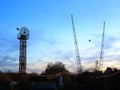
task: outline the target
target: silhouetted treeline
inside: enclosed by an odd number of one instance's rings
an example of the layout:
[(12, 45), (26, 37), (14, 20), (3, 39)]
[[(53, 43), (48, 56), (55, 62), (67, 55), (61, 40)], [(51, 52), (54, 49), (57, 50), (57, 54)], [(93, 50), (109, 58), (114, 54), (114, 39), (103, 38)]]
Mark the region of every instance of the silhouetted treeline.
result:
[[(92, 72), (86, 71), (82, 73), (77, 74), (73, 74), (68, 71), (65, 67), (65, 65), (60, 62), (56, 62), (58, 63), (49, 63), (46, 68), (43, 72), (42, 74), (32, 73), (26, 73), (24, 77), (21, 77), (21, 74), (17, 73), (8, 72), (6, 73), (0, 72), (0, 83), (7, 82), (13, 82), (11, 86), (11, 90), (35, 90), (33, 89), (32, 88), (32, 84), (35, 83), (55, 83), (56, 87), (57, 90), (120, 90), (120, 70), (119, 70), (116, 68), (112, 68), (108, 67), (105, 71), (105, 72), (100, 71), (96, 71)], [(63, 79), (62, 77), (63, 86), (64, 87), (60, 88), (59, 79), (59, 75), (62, 75)], [(49, 76), (50, 74), (50, 78)]]

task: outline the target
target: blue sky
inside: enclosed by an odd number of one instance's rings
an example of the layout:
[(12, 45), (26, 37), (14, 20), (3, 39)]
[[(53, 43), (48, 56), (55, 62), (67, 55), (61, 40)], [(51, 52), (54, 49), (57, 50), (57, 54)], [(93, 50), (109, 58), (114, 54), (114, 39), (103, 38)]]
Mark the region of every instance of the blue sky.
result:
[[(62, 0), (0, 0), (0, 32), (1, 30), (0, 37), (0, 70), (5, 71), (18, 71), (19, 55), (19, 40), (17, 40), (17, 36), (18, 32), (15, 27), (20, 27), (25, 26), (29, 28), (30, 32), (30, 38), (27, 42), (27, 71), (30, 72), (36, 72), (41, 73), (45, 68), (48, 63), (49, 62), (53, 62), (60, 61), (64, 63), (67, 69), (73, 72), (76, 71), (76, 62), (75, 58), (73, 33), (72, 28), (71, 19), (70, 15), (73, 14), (74, 18), (75, 25), (77, 37), (81, 60), (82, 66), (85, 71), (85, 69), (94, 68), (95, 66), (95, 60), (99, 60), (101, 41), (103, 25), (103, 21), (105, 21), (106, 22), (105, 41), (104, 68), (108, 67), (107, 66), (120, 68), (119, 64), (120, 64), (120, 28), (120, 1), (118, 0)], [(91, 38), (91, 42), (87, 41)]]

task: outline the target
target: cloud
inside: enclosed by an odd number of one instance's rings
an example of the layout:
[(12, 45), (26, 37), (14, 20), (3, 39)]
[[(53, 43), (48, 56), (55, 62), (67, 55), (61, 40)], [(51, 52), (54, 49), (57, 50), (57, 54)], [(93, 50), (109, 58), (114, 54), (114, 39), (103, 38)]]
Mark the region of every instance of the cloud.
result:
[(104, 63), (104, 68), (107, 68), (107, 66), (114, 68), (113, 67), (120, 69), (120, 60), (117, 60), (113, 59), (111, 60), (105, 60)]
[[(45, 52), (46, 52), (44, 56), (41, 60), (43, 62), (37, 63), (32, 63), (34, 64), (32, 69), (30, 70), (35, 70), (35, 68), (37, 72), (38, 70), (39, 69), (43, 70), (42, 69), (44, 68), (39, 66), (43, 64), (45, 65), (49, 62), (54, 62), (59, 61), (63, 62), (70, 71), (75, 71), (75, 70), (77, 66), (75, 57), (74, 50), (70, 50), (71, 49), (69, 48), (68, 48), (69, 50), (65, 49), (67, 50), (63, 50), (59, 44), (60, 44), (59, 40), (55, 40), (57, 39), (55, 37), (51, 35), (47, 35), (47, 34), (45, 31), (43, 34), (43, 31), (41, 35), (40, 33), (36, 35), (36, 39), (38, 39), (38, 41), (45, 45), (47, 44), (49, 46)], [(84, 70), (91, 68), (94, 69), (95, 67), (95, 61), (98, 60), (99, 60), (101, 47), (102, 33), (101, 34), (97, 34), (91, 35), (91, 43), (93, 44), (88, 47), (86, 45), (85, 49), (84, 46), (80, 46), (83, 47), (81, 51), (80, 50), (81, 64)], [(120, 37), (111, 36), (107, 35), (105, 35), (104, 48), (104, 68), (111, 66), (115, 66), (118, 67), (118, 64), (116, 64), (120, 62), (119, 56), (120, 54), (120, 48), (119, 50), (120, 42), (119, 44), (120, 40)], [(56, 44), (56, 47), (50, 47), (54, 45), (55, 46)], [(57, 47), (57, 45), (58, 45), (60, 46)], [(30, 68), (32, 67), (30, 66), (29, 66)], [(63, 46), (66, 47), (68, 46)], [(49, 51), (48, 49), (49, 47)], [(38, 66), (39, 68), (37, 68)], [(88, 42), (87, 43), (88, 45)], [(50, 49), (51, 48), (53, 49)]]
[(44, 57), (39, 60), (35, 60), (27, 63), (27, 72), (31, 72), (40, 73), (45, 70), (46, 66), (48, 63), (49, 62), (46, 62)]
[[(119, 59), (120, 53), (120, 46), (119, 48), (120, 44), (120, 37), (108, 36), (106, 36), (104, 44), (105, 48), (104, 46), (104, 57), (103, 62), (104, 70), (108, 67), (114, 67), (112, 66), (119, 68), (120, 68), (119, 63), (120, 65), (120, 57)], [(89, 69), (94, 70), (95, 68), (95, 61), (98, 60), (99, 60), (101, 47), (101, 39), (103, 38), (99, 39), (99, 35), (97, 35), (92, 37), (96, 37), (94, 41), (98, 41), (97, 42), (93, 42), (93, 46), (91, 47), (86, 48), (81, 51), (80, 50), (81, 64), (83, 69), (86, 70), (91, 70)]]
[[(68, 50), (56, 49), (55, 51), (51, 51), (53, 52), (48, 54), (50, 55), (46, 56), (49, 58), (44, 59), (46, 58), (42, 59), (44, 58), (41, 59), (42, 62), (38, 64), (40, 65), (45, 64), (43, 65), (47, 65), (48, 62), (52, 62), (61, 61), (64, 65), (65, 63), (66, 68), (71, 71), (74, 72), (76, 72), (77, 66), (76, 60), (75, 58), (75, 54), (74, 50)], [(119, 67), (117, 63), (120, 63), (119, 54), (120, 56), (120, 47), (119, 49), (120, 44), (119, 41), (120, 43), (119, 37), (115, 37), (107, 36), (106, 40), (105, 41), (104, 56), (104, 71), (106, 67), (108, 67), (112, 66), (120, 68)], [(95, 61), (98, 60), (99, 60), (100, 54), (100, 50), (101, 42), (100, 40), (97, 44), (100, 47), (96, 47), (96, 42), (95, 41), (92, 47), (90, 47), (86, 48), (81, 51), (80, 50), (81, 63), (83, 70), (91, 70), (89, 69), (94, 70), (95, 68)], [(42, 70), (43, 68), (37, 65), (37, 62), (35, 65), (38, 70), (37, 66)]]
[(12, 39), (8, 39), (1, 37), (0, 38), (0, 43), (1, 41), (0, 46), (1, 47), (0, 50), (4, 53), (10, 53), (18, 51), (18, 47), (19, 45), (18, 44), (20, 43), (18, 43), (16, 38)]
[(18, 59), (15, 58), (8, 55), (4, 55), (6, 56), (0, 56), (0, 70), (5, 71), (9, 71), (7, 70), (13, 71), (17, 71), (18, 65)]
[(115, 47), (113, 45), (116, 41), (120, 39), (120, 37), (116, 37), (118, 38), (111, 36), (106, 36), (104, 41), (104, 45), (105, 47), (103, 48), (108, 49)]
[(72, 50), (68, 50), (64, 51), (60, 50), (56, 50), (54, 54), (55, 56), (55, 58), (59, 58), (61, 60), (69, 60), (73, 57), (74, 53)]
[[(76, 72), (77, 70), (77, 65), (75, 57), (75, 51), (70, 48), (65, 48), (68, 46), (58, 47), (60, 46), (58, 41), (55, 41), (51, 39), (53, 37), (49, 38), (44, 36), (46, 35), (42, 35), (39, 37), (40, 39), (36, 36), (36, 37), (38, 40), (39, 41), (35, 41), (38, 42), (40, 41), (43, 45), (43, 42), (49, 46), (47, 49), (43, 49), (43, 51), (41, 51), (39, 57), (35, 57), (40, 59), (33, 60), (35, 59), (31, 55), (29, 59), (27, 62), (27, 71), (30, 72), (37, 72), (39, 73), (45, 70), (46, 66), (49, 63), (47, 62), (52, 62), (61, 61), (69, 71)], [(18, 39), (14, 39), (8, 40), (4, 38), (0, 38), (1, 43), (2, 42), (0, 45), (1, 49), (4, 51), (4, 48), (8, 47), (7, 48), (5, 51), (5, 52), (7, 51), (4, 56), (3, 52), (0, 57), (0, 68), (4, 70), (11, 69), (9, 70), (14, 70), (18, 71), (19, 64), (18, 63), (18, 59), (11, 55), (12, 52), (14, 52), (18, 51), (19, 41), (16, 40)], [(119, 49), (120, 43), (119, 37), (107, 36), (106, 37), (105, 41), (104, 56), (104, 68), (106, 68), (108, 66), (112, 66), (120, 68), (119, 67), (120, 59), (119, 60), (120, 51), (120, 47)], [(92, 47), (88, 47), (81, 50), (80, 53), (81, 63), (83, 70), (87, 70), (91, 68), (94, 69), (95, 67), (95, 62), (98, 58), (99, 59), (100, 54), (101, 38), (99, 38), (99, 34), (95, 39), (94, 41), (98, 41), (94, 43), (92, 39), (92, 43), (93, 43)], [(30, 53), (33, 50), (29, 50)], [(38, 49), (37, 46), (36, 48)], [(32, 46), (32, 43), (31, 44)]]
[(14, 71), (14, 70), (17, 71), (18, 65), (18, 59), (16, 57), (16, 51), (18, 51), (17, 38), (12, 38), (9, 36), (4, 37), (4, 35), (1, 35), (0, 38), (0, 43), (1, 41), (0, 46), (0, 70), (5, 71), (9, 71), (7, 70)]
[(8, 47), (11, 42), (11, 41), (5, 38), (1, 37), (0, 38), (0, 43), (1, 41), (0, 45), (1, 49), (7, 47)]
[[(46, 67), (49, 62), (54, 62), (52, 63), (57, 62), (63, 62), (61, 63), (65, 64), (66, 67), (69, 67), (69, 64), (70, 66), (72, 61), (72, 65), (74, 61), (76, 64), (76, 59), (75, 61), (71, 59), (73, 58), (73, 56), (72, 52), (73, 53), (72, 51), (67, 51), (65, 52), (61, 50), (55, 50), (57, 51), (53, 52), (47, 56), (46, 54), (46, 56), (42, 56), (38, 59), (34, 60), (31, 60), (27, 61), (27, 72), (35, 72), (40, 71), (37, 73), (40, 73), (45, 70)], [(73, 69), (69, 68), (69, 70), (73, 71)]]
[[(41, 42), (42, 44), (46, 43), (50, 45), (54, 45), (58, 43), (55, 39), (54, 35), (47, 34), (49, 33), (45, 31), (47, 30), (40, 30), (42, 29), (38, 30), (32, 31), (31, 32), (30, 36), (31, 35), (30, 37), (30, 41), (31, 45), (37, 42)], [(34, 41), (34, 42), (33, 43), (33, 41)]]
[(19, 59), (17, 59), (8, 55), (4, 55), (6, 56), (0, 56), (0, 66), (16, 66), (16, 63), (13, 62), (15, 62)]

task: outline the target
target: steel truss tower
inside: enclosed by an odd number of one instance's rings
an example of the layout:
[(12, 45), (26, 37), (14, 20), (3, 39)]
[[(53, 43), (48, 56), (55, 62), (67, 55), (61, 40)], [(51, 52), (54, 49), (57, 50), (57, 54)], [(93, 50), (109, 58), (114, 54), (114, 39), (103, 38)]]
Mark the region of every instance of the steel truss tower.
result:
[(99, 66), (99, 70), (103, 70), (103, 65), (104, 53), (104, 43), (105, 31), (105, 22), (104, 20), (103, 27), (103, 32), (102, 37), (101, 48), (100, 57)]
[(19, 73), (26, 73), (26, 47), (27, 41), (25, 41), (29, 39), (29, 31), (27, 27), (21, 27), (20, 29), (18, 28), (15, 29), (19, 30), (19, 33), (17, 37), (20, 41), (20, 48), (19, 61)]
[(75, 45), (75, 50), (76, 58), (77, 66), (77, 70), (80, 74), (82, 70), (80, 58), (78, 45), (77, 40), (75, 29), (73, 17), (73, 15), (71, 15), (72, 24), (73, 28), (73, 32), (75, 43), (74, 41)]

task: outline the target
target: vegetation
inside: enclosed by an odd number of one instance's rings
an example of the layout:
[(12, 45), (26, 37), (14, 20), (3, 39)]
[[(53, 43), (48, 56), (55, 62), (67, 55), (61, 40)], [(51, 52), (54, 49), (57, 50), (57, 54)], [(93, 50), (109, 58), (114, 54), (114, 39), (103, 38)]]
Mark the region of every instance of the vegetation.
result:
[[(105, 72), (97, 71), (91, 72), (87, 71), (80, 74), (73, 74), (71, 73), (66, 69), (64, 64), (60, 62), (55, 62), (57, 63), (48, 63), (48, 64), (44, 72), (40, 75), (35, 73), (27, 74), (23, 77), (18, 73), (14, 73), (10, 72), (4, 73), (0, 72), (0, 83), (12, 81), (13, 82), (17, 82), (12, 84), (11, 90), (32, 90), (32, 83), (49, 83), (47, 82), (51, 83), (55, 83), (57, 90), (120, 90), (120, 84), (119, 86), (120, 80), (120, 71), (118, 69), (114, 68), (112, 68), (108, 67)], [(61, 74), (63, 78), (63, 86), (64, 87), (60, 88), (60, 82), (59, 84), (60, 76)]]
[(48, 63), (47, 67), (46, 67), (44, 75), (45, 74), (49, 75), (59, 73), (65, 71), (67, 71), (65, 67), (65, 65), (60, 62), (55, 62), (57, 63)]

